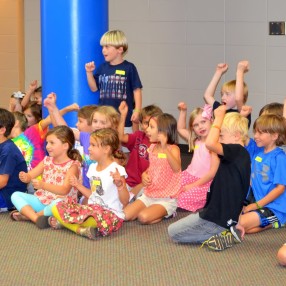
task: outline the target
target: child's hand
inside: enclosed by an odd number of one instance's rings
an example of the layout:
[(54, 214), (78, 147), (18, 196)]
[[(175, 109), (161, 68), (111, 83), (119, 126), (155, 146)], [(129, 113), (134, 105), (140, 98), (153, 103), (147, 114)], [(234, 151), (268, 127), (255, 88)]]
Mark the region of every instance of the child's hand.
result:
[(238, 64), (237, 69), (239, 71), (243, 71), (241, 72), (245, 73), (249, 71), (249, 62), (247, 61), (240, 61)]
[(44, 106), (48, 108), (51, 108), (56, 106), (56, 94), (53, 92), (51, 92), (44, 100)]
[(35, 80), (31, 82), (29, 86), (29, 88), (31, 91), (35, 91), (36, 87), (37, 89), (38, 83), (37, 85), (37, 80)]
[(137, 111), (133, 111), (131, 118), (131, 121), (135, 123), (139, 123), (139, 112)]
[(33, 179), (32, 182), (33, 187), (36, 189), (43, 189), (44, 182), (41, 180), (37, 179)]
[(228, 69), (228, 65), (225, 63), (219, 63), (216, 68), (216, 71), (220, 73), (221, 75), (225, 73)]
[(179, 110), (182, 111), (186, 111), (187, 110), (187, 106), (186, 103), (182, 102), (179, 102), (178, 107)]
[(94, 61), (90, 62), (89, 62), (85, 64), (86, 73), (87, 72), (93, 72), (94, 71), (96, 67)]
[(24, 183), (29, 183), (31, 180), (31, 176), (29, 174), (22, 171), (19, 173), (19, 179)]
[(121, 115), (127, 115), (128, 111), (128, 106), (126, 102), (127, 101), (121, 101), (120, 105), (119, 105), (118, 109)]
[(145, 187), (146, 186), (150, 185), (152, 181), (151, 180), (149, 175), (147, 171), (145, 171), (144, 173), (143, 171), (141, 178), (142, 176), (142, 183)]
[(243, 117), (247, 117), (250, 113), (251, 115), (252, 109), (252, 107), (250, 106), (243, 105), (245, 106), (242, 106), (240, 113)]
[(254, 203), (252, 203), (248, 205), (243, 208), (243, 213), (246, 213), (257, 209), (257, 205)]
[(80, 108), (78, 104), (77, 103), (73, 103), (73, 104), (67, 106), (66, 109), (69, 111), (78, 111)]
[(123, 183), (122, 180), (121, 176), (117, 168), (116, 167), (116, 171), (115, 172), (111, 172), (110, 170), (110, 175), (113, 179), (114, 184), (118, 187), (121, 187)]
[(79, 184), (79, 182), (78, 178), (74, 175), (70, 175), (68, 179), (69, 184), (73, 187), (76, 187), (77, 188)]
[(214, 116), (217, 117), (223, 117), (225, 115), (227, 107), (225, 106), (227, 105), (220, 105), (219, 107), (214, 110)]

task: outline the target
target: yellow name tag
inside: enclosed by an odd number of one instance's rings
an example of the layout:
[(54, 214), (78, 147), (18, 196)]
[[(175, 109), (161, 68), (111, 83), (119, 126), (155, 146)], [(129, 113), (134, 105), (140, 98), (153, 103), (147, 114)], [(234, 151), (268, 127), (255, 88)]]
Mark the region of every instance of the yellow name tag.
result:
[(93, 186), (100, 186), (100, 181), (98, 180), (93, 180), (92, 183)]
[(158, 158), (167, 158), (167, 155), (164, 153), (158, 153)]
[(194, 149), (198, 149), (199, 147), (199, 145), (195, 145), (194, 148)]
[(255, 158), (255, 161), (260, 162), (262, 162), (262, 158), (258, 156)]
[(125, 75), (125, 71), (123, 70), (116, 70), (115, 74), (121, 75)]

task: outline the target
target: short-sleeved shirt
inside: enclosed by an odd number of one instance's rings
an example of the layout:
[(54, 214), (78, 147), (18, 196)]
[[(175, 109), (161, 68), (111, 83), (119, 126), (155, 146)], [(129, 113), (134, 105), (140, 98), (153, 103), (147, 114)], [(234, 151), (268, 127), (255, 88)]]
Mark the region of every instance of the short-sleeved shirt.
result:
[(111, 65), (110, 63), (106, 62), (100, 65), (96, 70), (94, 77), (96, 81), (97, 86), (100, 92), (99, 104), (113, 106), (117, 111), (120, 104), (123, 100), (127, 102), (128, 108), (128, 114), (127, 114), (125, 126), (128, 127), (132, 126), (131, 118), (133, 110), (134, 100), (134, 90), (142, 87), (141, 81), (137, 70), (134, 64), (124, 60), (123, 62), (117, 65)]
[[(278, 184), (286, 186), (286, 155), (282, 149), (277, 146), (275, 149), (267, 153), (263, 151), (258, 152), (252, 160), (251, 171), (251, 185), (256, 202), (263, 198), (277, 186)], [(281, 195), (271, 202), (264, 206), (271, 210), (283, 224), (286, 222), (286, 192), (284, 191)]]
[(28, 167), (28, 170), (30, 170), (37, 166), (43, 159), (46, 155), (45, 150), (45, 136), (47, 132), (47, 128), (43, 130), (41, 126), (40, 122), (34, 125), (33, 125), (25, 130), (23, 133), (16, 137), (11, 140), (18, 146), (18, 147), (21, 151), (24, 157)]
[(108, 167), (101, 171), (97, 171), (97, 167), (98, 163), (94, 163), (90, 165), (87, 175), (90, 180), (91, 189), (92, 193), (88, 200), (88, 204), (96, 204), (100, 205), (105, 208), (110, 210), (116, 214), (120, 218), (124, 219), (123, 206), (120, 201), (118, 192), (117, 188), (114, 183), (112, 176), (111, 177), (110, 172), (115, 172), (117, 169), (121, 176), (127, 177), (127, 175), (124, 167), (121, 166), (115, 162), (112, 162)]
[(142, 173), (149, 167), (148, 150), (150, 143), (149, 139), (143, 131), (137, 131), (131, 134), (128, 134), (128, 142), (122, 145), (130, 149), (129, 159), (125, 168), (129, 178), (126, 179), (127, 184), (131, 187), (134, 187), (142, 182)]
[(246, 197), (250, 184), (250, 169), (251, 165), (250, 161), (250, 157), (246, 149), (242, 146), (238, 144), (222, 144), (223, 150), (223, 155), (219, 155), (220, 161), (219, 167), (210, 187), (207, 197), (207, 202), (204, 209), (198, 214), (201, 218), (215, 223), (225, 228), (229, 227), (227, 222), (230, 220), (237, 221), (243, 206), (243, 203)]
[(6, 140), (6, 141), (0, 144), (0, 175), (10, 175), (6, 186), (0, 189), (0, 195), (5, 201), (7, 209), (13, 207), (11, 200), (11, 195), (16, 191), (26, 192), (26, 184), (20, 181), (19, 176), (19, 172), (23, 171), (27, 173), (27, 165), (25, 160), (22, 154), (16, 145), (10, 140)]
[(90, 145), (90, 133), (86, 132), (80, 132), (79, 145), (80, 146), (76, 145), (76, 149), (79, 150), (83, 160), (82, 174), (83, 180), (83, 185), (88, 188), (90, 188), (89, 178), (87, 176), (88, 169), (91, 164), (94, 163), (95, 163), (95, 161), (90, 159), (89, 153), (88, 149)]

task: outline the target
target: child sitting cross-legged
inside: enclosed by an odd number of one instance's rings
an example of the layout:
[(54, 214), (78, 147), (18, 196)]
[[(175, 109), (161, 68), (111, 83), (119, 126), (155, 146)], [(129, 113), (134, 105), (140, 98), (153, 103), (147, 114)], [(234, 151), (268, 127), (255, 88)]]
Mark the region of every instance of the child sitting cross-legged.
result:
[(124, 218), (123, 208), (128, 204), (129, 196), (125, 181), (126, 173), (124, 168), (114, 161), (113, 154), (119, 149), (119, 140), (117, 132), (113, 129), (109, 128), (104, 128), (91, 133), (89, 150), (90, 158), (97, 162), (90, 165), (87, 175), (90, 181), (91, 189), (88, 189), (82, 185), (76, 177), (70, 176), (70, 184), (77, 188), (88, 200), (86, 205), (77, 204), (65, 202), (60, 202), (51, 209), (54, 217), (50, 217), (48, 221), (51, 226), (56, 229), (64, 227), (74, 232), (79, 235), (86, 237), (93, 240), (99, 236), (106, 236), (118, 230), (122, 225)]

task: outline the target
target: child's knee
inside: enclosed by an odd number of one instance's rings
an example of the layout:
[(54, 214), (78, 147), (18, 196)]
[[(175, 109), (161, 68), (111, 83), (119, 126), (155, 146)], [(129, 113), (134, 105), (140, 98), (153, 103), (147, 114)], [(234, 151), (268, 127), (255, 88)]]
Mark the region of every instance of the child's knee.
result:
[(280, 265), (285, 266), (286, 266), (286, 245), (283, 245), (279, 250), (277, 254), (277, 258)]

